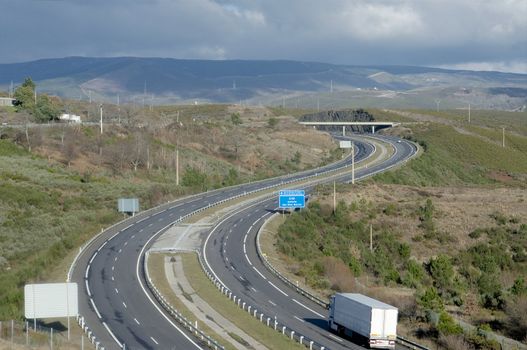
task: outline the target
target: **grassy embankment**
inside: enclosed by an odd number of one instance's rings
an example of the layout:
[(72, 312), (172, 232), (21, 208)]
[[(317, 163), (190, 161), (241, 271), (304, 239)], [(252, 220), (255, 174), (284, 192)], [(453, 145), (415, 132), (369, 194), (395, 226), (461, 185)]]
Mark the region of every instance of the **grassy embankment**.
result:
[[(22, 290), (25, 283), (63, 280), (69, 263), (73, 257), (77, 247), (103, 228), (121, 219), (116, 212), (116, 200), (123, 197), (139, 197), (142, 210), (182, 195), (270, 176), (278, 175), (328, 162), (340, 156), (340, 152), (326, 152), (335, 146), (327, 136), (302, 128), (289, 116), (276, 117), (277, 124), (269, 125), (268, 121), (272, 113), (264, 109), (241, 109), (231, 106), (209, 106), (192, 107), (159, 107), (152, 110), (121, 107), (121, 125), (106, 125), (102, 136), (96, 126), (63, 126), (29, 128), (27, 136), (24, 129), (2, 128), (0, 146), (0, 319), (20, 318), (22, 314), (23, 295)], [(175, 185), (176, 147), (179, 143), (180, 186)], [(299, 138), (290, 140), (280, 131), (282, 127), (293, 129)], [(94, 106), (70, 103), (80, 114)], [(15, 123), (19, 115), (11, 110), (1, 109)], [(112, 106), (108, 106), (108, 119), (118, 121), (117, 117), (111, 117)]]
[[(321, 187), (317, 196), (322, 202), (312, 202), (308, 210), (294, 214), (280, 227), (276, 244), (295, 274), (312, 286), (327, 292), (356, 290), (372, 294), (400, 306), (402, 316), (411, 322), (422, 320), (424, 309), (446, 310), (437, 326), (431, 328), (412, 325), (448, 344), (463, 341), (449, 339), (462, 331), (452, 323), (450, 315), (467, 318), (485, 329), (493, 329), (522, 341), (527, 330), (526, 308), (527, 304), (527, 213), (515, 212), (514, 200), (521, 205), (525, 202), (527, 170), (527, 138), (519, 134), (506, 134), (506, 148), (501, 147), (501, 132), (493, 131), (491, 125), (479, 126), (426, 122), (409, 126), (410, 137), (420, 143), (425, 150), (422, 156), (395, 171), (379, 175), (354, 189), (343, 186), (339, 194), (345, 198), (333, 214), (329, 203), (330, 189)], [(457, 213), (448, 213), (448, 206), (438, 211), (433, 204), (444, 196), (439, 190), (431, 190), (438, 186), (457, 189), (461, 195), (465, 186), (472, 191), (517, 193), (509, 209), (514, 215), (503, 211), (507, 206), (498, 202), (480, 203), (481, 209), (474, 212), (473, 221), (482, 223), (480, 227), (470, 224), (447, 231), (448, 223), (439, 222), (444, 215), (452, 221), (465, 214), (463, 208)], [(496, 343), (486, 341), (476, 334), (467, 334), (464, 339), (475, 346), (492, 348)], [(402, 191), (419, 193), (409, 200), (395, 196)], [(385, 200), (367, 200), (376, 196), (370, 192), (382, 189)], [(373, 251), (369, 247), (369, 225), (373, 225)], [(451, 204), (456, 204), (457, 196), (450, 196)]]

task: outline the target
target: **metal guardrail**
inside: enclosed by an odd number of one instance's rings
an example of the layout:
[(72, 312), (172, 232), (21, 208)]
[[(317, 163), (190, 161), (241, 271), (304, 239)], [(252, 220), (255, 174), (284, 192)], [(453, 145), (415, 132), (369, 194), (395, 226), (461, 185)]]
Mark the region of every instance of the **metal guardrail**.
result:
[(216, 350), (225, 350), (224, 346), (214, 339), (206, 334), (184, 316), (176, 309), (171, 305), (157, 288), (151, 279), (148, 270), (148, 258), (151, 252), (147, 252), (145, 258), (143, 266), (144, 271), (146, 278), (147, 286), (163, 308), (178, 322), (187, 329), (193, 334), (200, 339), (205, 342), (209, 348)]
[[(294, 289), (300, 294), (305, 296), (311, 300), (324, 307), (327, 309), (329, 308), (329, 303), (318, 297), (306, 290), (300, 287), (294, 283), (285, 276), (280, 273), (268, 260), (265, 254), (261, 251), (260, 240), (260, 234), (263, 230), (265, 224), (260, 227), (257, 233), (256, 241), (257, 243), (257, 253), (259, 257), (264, 264), (274, 275)], [(417, 350), (429, 350), (429, 348), (412, 341), (401, 336), (397, 336), (396, 342), (410, 349)], [(269, 221), (273, 216), (266, 220)]]
[(257, 308), (245, 301), (243, 301), (241, 297), (237, 296), (210, 272), (203, 260), (202, 251), (196, 251), (202, 269), (207, 276), (220, 292), (230, 299), (234, 303), (243, 310), (248, 312), (252, 316), (268, 327), (272, 328), (279, 333), (307, 347), (311, 350), (327, 350), (324, 346), (305, 336), (293, 330), (277, 320), (276, 316), (272, 317), (267, 315), (263, 312), (259, 312)]
[[(300, 172), (300, 174), (316, 171), (312, 174), (298, 178), (291, 178), (295, 175), (290, 174), (278, 177), (273, 179), (287, 178), (279, 183), (262, 187), (252, 191), (248, 191), (205, 206), (179, 218), (172, 223), (172, 226), (204, 210), (206, 210), (214, 206), (220, 205), (228, 201), (288, 184), (302, 181), (344, 169), (352, 166), (342, 161), (343, 165), (333, 169), (324, 170), (319, 172), (316, 170), (321, 170), (328, 165)], [(141, 213), (133, 218), (128, 218), (118, 222), (105, 229), (91, 238), (87, 243), (80, 247), (78, 252), (67, 273), (66, 280), (70, 281), (75, 267), (80, 257), (88, 247), (104, 234), (110, 230), (130, 222), (129, 226), (117, 232), (106, 240), (108, 241), (130, 226), (151, 216), (161, 213), (160, 209), (166, 207), (165, 211), (172, 205), (177, 202), (202, 195), (201, 193), (175, 200), (159, 206), (151, 208)], [(104, 347), (97, 342), (94, 334), (85, 323), (84, 317), (79, 317), (79, 324), (87, 335), (90, 342), (94, 342), (98, 348), (104, 350)], [(297, 334), (295, 338), (295, 331), (291, 330), (291, 339), (297, 339), (302, 344), (308, 341), (305, 337)], [(308, 345), (310, 349), (324, 350), (324, 347), (317, 344), (312, 340)], [(272, 180), (271, 178), (233, 186), (234, 187)], [(212, 281), (213, 276), (205, 268), (201, 260), (201, 255), (199, 252), (200, 261), (204, 270)], [(229, 187), (211, 191), (212, 192), (225, 190)], [(161, 298), (162, 296), (156, 288), (156, 290)], [(147, 215), (151, 212), (155, 213), (151, 215)], [(238, 299), (238, 306), (240, 303), (240, 299)], [(284, 335), (286, 329), (284, 325)], [(80, 323), (82, 318), (82, 326)], [(151, 292), (155, 295), (157, 293)], [(346, 159), (350, 158), (349, 155)]]

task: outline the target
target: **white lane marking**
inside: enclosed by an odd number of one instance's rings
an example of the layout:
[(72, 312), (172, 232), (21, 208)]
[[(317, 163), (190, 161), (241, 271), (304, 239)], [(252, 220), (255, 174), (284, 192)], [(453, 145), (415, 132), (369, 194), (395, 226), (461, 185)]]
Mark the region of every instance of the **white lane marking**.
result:
[(119, 295), (119, 292), (117, 288), (114, 288), (117, 295), (118, 293)]
[(121, 253), (122, 251), (122, 249), (119, 249), (118, 253)]
[(140, 325), (140, 323), (135, 317), (134, 320), (136, 323), (136, 324)]
[(107, 241), (105, 241), (97, 250), (97, 252), (100, 252), (104, 246), (109, 242)]
[(304, 323), (305, 323), (305, 320), (302, 319), (296, 316), (294, 316), (294, 318)]
[(257, 292), (257, 290), (253, 287), (249, 287), (255, 292)]
[(328, 333), (329, 336), (335, 340), (336, 340), (342, 343), (343, 341), (343, 340), (333, 335)]
[(159, 223), (161, 221), (163, 221), (163, 217), (162, 217), (158, 219)]
[(143, 232), (144, 230), (145, 229), (140, 229), (139, 232)]
[(114, 271), (115, 270), (115, 266), (112, 266), (112, 271)]
[(268, 280), (267, 279), (257, 268), (253, 266), (253, 268), (264, 280)]
[(107, 322), (102, 322), (102, 323), (112, 337), (119, 346), (121, 348), (123, 348), (123, 346), (119, 341), (117, 338), (110, 329), (106, 323)]
[(267, 301), (274, 306), (277, 306), (277, 304), (270, 300)]
[(236, 222), (233, 226), (233, 228), (236, 228), (237, 224)]
[(114, 281), (114, 276), (111, 277), (112, 281)]
[(122, 302), (123, 306), (126, 308), (127, 308), (127, 304), (126, 306), (125, 302)]
[(228, 263), (228, 258), (229, 257), (225, 256), (225, 259)]
[[(135, 237), (135, 234), (131, 236), (132, 239), (136, 238)], [(141, 232), (141, 231), (140, 230), (140, 232)]]
[(147, 219), (149, 217), (146, 217), (140, 220), (136, 221), (136, 224), (140, 223)]
[(117, 261), (118, 257), (117, 259), (117, 255), (114, 259), (114, 261)]
[(315, 311), (301, 303), (295, 299), (292, 299), (294, 302), (308, 310), (320, 317), (322, 318), (326, 318), (323, 315)]
[(127, 240), (124, 244), (125, 247), (128, 243), (128, 242)]
[(151, 223), (147, 226), (149, 227), (153, 226), (153, 223)]
[(91, 265), (92, 264), (88, 264), (87, 268), (85, 272), (85, 278), (88, 279), (89, 272)]
[(135, 224), (131, 224), (129, 225), (125, 228), (122, 230), (120, 231), (122, 232), (128, 229), (134, 225)]
[(163, 228), (157, 232), (148, 239), (139, 253), (138, 258), (136, 261), (136, 277), (138, 282), (146, 297), (164, 318), (192, 344), (198, 349), (203, 350), (203, 348), (201, 347), (181, 329), (166, 315), (148, 293), (139, 275), (141, 259), (144, 253), (146, 248), (152, 240), (156, 238), (160, 233), (167, 229), (171, 225), (168, 225)]
[(158, 345), (160, 344), (156, 341), (157, 340), (152, 337), (150, 337), (153, 342), (157, 345)]
[(97, 308), (92, 298), (90, 298), (90, 301), (98, 317), (99, 318), (101, 319), (102, 317)]
[(244, 237), (243, 243), (245, 244), (247, 239), (247, 233)]
[(88, 282), (88, 280), (85, 280), (85, 283), (88, 295), (90, 297), (92, 296), (91, 293)]
[(281, 293), (285, 296), (288, 297), (288, 294), (287, 294), (275, 285), (270, 281), (268, 281), (270, 285), (271, 285)]
[(245, 251), (245, 245), (244, 247), (244, 255), (250, 266), (254, 266), (253, 265), (249, 259)]

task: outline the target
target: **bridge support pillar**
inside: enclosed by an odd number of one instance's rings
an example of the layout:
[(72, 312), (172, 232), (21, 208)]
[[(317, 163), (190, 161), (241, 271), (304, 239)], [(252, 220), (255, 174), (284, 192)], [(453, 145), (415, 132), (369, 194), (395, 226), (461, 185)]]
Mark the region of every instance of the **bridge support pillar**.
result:
[(342, 126), (342, 136), (346, 136), (345, 131), (345, 126)]
[(376, 133), (375, 132), (375, 126), (372, 126), (372, 134)]

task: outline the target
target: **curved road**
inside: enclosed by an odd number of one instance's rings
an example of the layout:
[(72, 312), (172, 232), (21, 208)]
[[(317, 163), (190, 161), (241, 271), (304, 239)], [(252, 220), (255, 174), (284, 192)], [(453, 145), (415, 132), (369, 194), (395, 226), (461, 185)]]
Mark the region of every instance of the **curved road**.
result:
[[(256, 235), (262, 224), (275, 210), (278, 206), (277, 199), (274, 198), (240, 210), (233, 214), (215, 227), (204, 244), (203, 250), (208, 267), (223, 284), (234, 294), (266, 315), (273, 317), (281, 324), (307, 337), (328, 349), (362, 349), (364, 344), (356, 344), (333, 334), (328, 331), (327, 322), (328, 311), (316, 303), (298, 293), (268, 270), (258, 256), (256, 248)], [(385, 138), (398, 150), (391, 159), (380, 166), (376, 166), (356, 172), (356, 178), (362, 178), (376, 172), (386, 166), (394, 165), (415, 153), (415, 146), (405, 141), (398, 142), (389, 138)], [(340, 181), (350, 181), (350, 176), (343, 176)]]
[[(198, 341), (181, 329), (158, 305), (146, 287), (145, 278), (142, 271), (144, 252), (151, 244), (156, 236), (163, 232), (182, 216), (226, 199), (261, 189), (280, 185), (287, 182), (344, 166), (350, 162), (348, 158), (329, 166), (289, 176), (271, 179), (204, 193), (176, 201), (139, 214), (112, 227), (101, 234), (81, 252), (71, 272), (71, 280), (79, 284), (79, 311), (97, 338), (106, 349), (175, 349), (198, 349), (203, 347)], [(371, 153), (373, 149), (366, 143), (357, 143), (357, 159)]]

